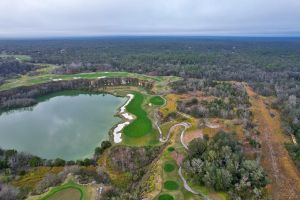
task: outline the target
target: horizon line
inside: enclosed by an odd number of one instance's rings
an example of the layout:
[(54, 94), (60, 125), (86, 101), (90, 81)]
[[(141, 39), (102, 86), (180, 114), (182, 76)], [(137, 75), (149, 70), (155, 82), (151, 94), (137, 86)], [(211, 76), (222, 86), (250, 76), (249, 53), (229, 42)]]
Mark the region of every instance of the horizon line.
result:
[(60, 35), (54, 36), (27, 36), (5, 37), (7, 36), (1, 37), (0, 35), (0, 40), (37, 40), (58, 39), (70, 39), (97, 38), (151, 38), (160, 38), (158, 37), (174, 38), (178, 37), (179, 38), (292, 38), (296, 39), (299, 38), (300, 40), (300, 33), (299, 35), (291, 34), (253, 34), (248, 35), (240, 34), (242, 35), (235, 34), (229, 35), (231, 34), (225, 35), (196, 35), (180, 34), (176, 35), (172, 34), (144, 34), (146, 35), (138, 34), (108, 34), (106, 35), (65, 35), (58, 36)]

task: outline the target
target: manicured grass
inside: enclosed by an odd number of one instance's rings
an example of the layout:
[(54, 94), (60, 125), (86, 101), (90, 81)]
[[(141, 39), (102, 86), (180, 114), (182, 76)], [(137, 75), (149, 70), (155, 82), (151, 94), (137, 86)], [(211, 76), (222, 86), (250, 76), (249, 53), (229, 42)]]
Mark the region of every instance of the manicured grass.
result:
[(170, 172), (174, 171), (175, 167), (173, 164), (167, 163), (164, 165), (164, 171), (166, 172)]
[(50, 190), (48, 194), (40, 199), (41, 200), (47, 200), (51, 199), (54, 195), (58, 195), (56, 194), (67, 189), (75, 189), (80, 192), (80, 200), (85, 200), (86, 198), (85, 191), (84, 193), (84, 188), (77, 184), (73, 182), (69, 182), (65, 184), (54, 188), (51, 190)]
[(174, 181), (166, 181), (164, 184), (164, 188), (168, 190), (177, 190), (179, 187), (178, 183)]
[(123, 133), (127, 136), (132, 137), (141, 137), (151, 132), (152, 130), (152, 123), (150, 119), (148, 118), (147, 113), (142, 107), (142, 106), (144, 99), (144, 95), (140, 93), (136, 92), (134, 92), (134, 97), (131, 102), (127, 105), (126, 110), (136, 116), (136, 119), (123, 129)]
[(158, 200), (174, 200), (174, 199), (171, 195), (167, 194), (163, 194), (159, 196)]
[(0, 57), (5, 58), (9, 57), (13, 57), (17, 59), (17, 60), (24, 61), (30, 61), (31, 59), (31, 57), (26, 55), (14, 55), (0, 54)]
[(50, 200), (65, 200), (65, 199), (80, 200), (81, 198), (81, 194), (80, 190), (72, 188), (66, 188), (68, 189), (64, 189), (56, 193), (47, 199)]
[(172, 152), (176, 149), (175, 148), (171, 146), (170, 148), (169, 146), (167, 150), (170, 152)]
[(148, 76), (137, 74), (125, 72), (94, 72), (90, 73), (68, 74), (64, 75), (52, 74), (51, 72), (53, 68), (57, 68), (59, 66), (49, 65), (50, 66), (45, 69), (36, 70), (43, 73), (40, 74), (35, 76), (32, 76), (24, 75), (15, 79), (11, 79), (9, 80), (5, 83), (1, 85), (0, 90), (5, 90), (21, 86), (29, 86), (42, 83), (51, 82), (56, 79), (57, 80), (73, 80), (78, 78), (81, 79), (96, 79), (100, 77), (103, 78), (113, 78), (128, 77), (137, 78), (143, 80), (155, 81), (156, 77), (152, 76)]
[(165, 100), (161, 97), (159, 96), (154, 96), (150, 98), (150, 103), (154, 105), (160, 106), (165, 104)]

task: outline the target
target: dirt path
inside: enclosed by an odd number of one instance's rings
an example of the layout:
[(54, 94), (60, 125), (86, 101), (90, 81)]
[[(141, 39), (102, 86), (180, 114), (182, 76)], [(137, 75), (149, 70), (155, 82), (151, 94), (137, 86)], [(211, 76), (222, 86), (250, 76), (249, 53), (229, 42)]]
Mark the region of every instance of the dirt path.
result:
[[(173, 131), (176, 127), (183, 126), (184, 128), (181, 133), (180, 138), (182, 144), (185, 149), (188, 150), (188, 148), (186, 144), (185, 144), (183, 140), (184, 134), (189, 127), (192, 126), (188, 123), (186, 122), (183, 122), (176, 124), (171, 127), (168, 132), (166, 139), (164, 139), (162, 138), (162, 134), (160, 129), (157, 123), (155, 123), (159, 131), (161, 136), (160, 138), (160, 142), (164, 143), (168, 141), (170, 137), (171, 132), (173, 132)], [(187, 183), (187, 182), (183, 176), (182, 173), (181, 165), (182, 161), (183, 158), (181, 158), (175, 159), (179, 165), (178, 175), (179, 175), (184, 184), (184, 188), (188, 191), (196, 195), (200, 195), (206, 200), (210, 199), (205, 195), (201, 193), (194, 191)], [(176, 158), (178, 156), (177, 154)]]
[(182, 169), (180, 165), (178, 172), (179, 175), (184, 184), (184, 188), (188, 191), (196, 195), (197, 195), (201, 194), (195, 191), (188, 185), (186, 180), (185, 179), (182, 174)]
[[(188, 184), (186, 180), (182, 174), (182, 169), (181, 164), (179, 167), (178, 174), (183, 182), (184, 184), (184, 188), (188, 191), (194, 194), (195, 195), (200, 195), (202, 196), (204, 200), (210, 200), (210, 198), (206, 195), (200, 192), (198, 192), (192, 189)], [(190, 127), (190, 124), (183, 122), (177, 125), (181, 125), (185, 127), (185, 129), (181, 132), (180, 139), (181, 143), (186, 150), (188, 151), (188, 146), (184, 143), (183, 139), (186, 131), (186, 129)]]
[(155, 122), (155, 126), (156, 124), (158, 131), (159, 129), (160, 136), (159, 141), (160, 139), (160, 142), (164, 143), (168, 141), (170, 137), (171, 134), (176, 127), (183, 126), (184, 128), (185, 129), (181, 132), (185, 132), (185, 130), (191, 126), (189, 123), (183, 122), (173, 125), (169, 130), (166, 138), (164, 140), (162, 133), (162, 132), (157, 122)]
[(289, 156), (287, 151), (284, 145), (285, 142), (289, 141), (285, 135), (281, 132), (280, 118), (278, 113), (276, 113), (276, 116), (272, 118), (270, 112), (265, 103), (263, 98), (255, 93), (249, 86), (245, 84), (245, 87), (249, 96), (250, 96), (250, 101), (252, 105), (251, 109), (254, 114), (254, 120), (258, 125), (258, 127), (261, 133), (260, 138), (262, 145), (262, 164), (268, 173), (271, 183), (268, 189), (271, 195), (273, 200), (300, 200), (300, 174), (298, 170)]

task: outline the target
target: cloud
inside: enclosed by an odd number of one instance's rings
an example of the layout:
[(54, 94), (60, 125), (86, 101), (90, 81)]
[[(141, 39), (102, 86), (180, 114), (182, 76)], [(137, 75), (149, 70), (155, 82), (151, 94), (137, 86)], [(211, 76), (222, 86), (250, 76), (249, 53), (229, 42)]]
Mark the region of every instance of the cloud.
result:
[(149, 1), (135, 0), (21, 0), (0, 0), (0, 37), (35, 37), (58, 36), (104, 35), (116, 35), (131, 34), (135, 35), (146, 34), (172, 34), (211, 35), (240, 35), (263, 34), (296, 34), (300, 33), (300, 25), (299, 21), (300, 17), (300, 1), (296, 0), (183, 0), (153, 0)]

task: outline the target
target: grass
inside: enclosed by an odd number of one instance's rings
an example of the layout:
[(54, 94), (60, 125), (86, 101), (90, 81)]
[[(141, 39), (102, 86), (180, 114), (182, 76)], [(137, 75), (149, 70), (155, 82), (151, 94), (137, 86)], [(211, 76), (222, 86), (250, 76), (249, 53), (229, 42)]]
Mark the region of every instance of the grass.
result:
[(158, 200), (174, 200), (174, 199), (171, 195), (167, 194), (163, 194), (159, 196)]
[[(285, 148), (284, 143), (286, 142), (290, 142), (290, 138), (287, 138), (283, 133), (280, 121), (280, 115), (276, 110), (271, 111), (276, 115), (273, 117), (270, 116), (270, 109), (265, 105), (271, 98), (266, 98), (256, 94), (253, 89), (246, 85), (246, 89), (249, 96), (251, 105), (252, 105), (251, 110), (253, 114), (253, 121), (258, 121), (258, 129), (261, 133), (259, 137), (261, 142), (262, 148), (261, 156), (262, 154), (261, 165), (265, 168), (267, 173), (269, 173), (269, 178), (271, 183), (267, 189), (271, 197), (279, 195), (279, 191), (281, 196), (289, 196), (291, 191), (300, 188), (300, 179), (299, 172)], [(275, 166), (280, 170), (275, 173), (272, 173), (271, 169)], [(281, 176), (280, 180), (282, 184), (277, 185), (276, 181), (279, 174)], [(287, 185), (291, 185), (290, 190), (286, 190)], [(280, 156), (276, 156), (276, 159), (272, 156), (281, 154)], [(270, 153), (272, 149), (274, 153)]]
[(179, 186), (177, 182), (169, 180), (170, 181), (166, 181), (164, 184), (164, 188), (168, 190), (175, 190), (179, 189)]
[(175, 148), (171, 146), (170, 148), (169, 146), (167, 150), (170, 152), (172, 152), (176, 149)]
[(161, 109), (160, 107), (160, 112), (162, 113), (164, 117), (173, 112), (176, 112), (177, 110), (177, 102), (180, 98), (180, 96), (175, 94), (168, 94), (166, 97), (167, 102), (166, 103)]
[(150, 103), (157, 106), (161, 106), (165, 104), (165, 101), (162, 97), (158, 96), (154, 96), (150, 98)]
[(167, 163), (164, 165), (164, 171), (166, 172), (170, 172), (174, 171), (175, 167), (173, 164)]
[(11, 54), (13, 55), (4, 54), (0, 54), (1, 59), (2, 58), (13, 57), (18, 60), (23, 61), (21, 62), (30, 61), (32, 58), (30, 56), (24, 55), (15, 55)]
[(73, 188), (68, 188), (64, 189), (56, 193), (47, 199), (50, 200), (58, 200), (67, 199), (78, 200), (82, 199), (82, 194), (81, 190), (80, 190)]
[(46, 67), (43, 69), (38, 69), (37, 72), (41, 73), (35, 76), (23, 75), (17, 78), (8, 80), (8, 81), (1, 85), (0, 90), (6, 90), (17, 87), (22, 86), (30, 86), (32, 85), (44, 83), (51, 82), (56, 79), (57, 80), (63, 80), (86, 79), (96, 79), (100, 77), (103, 78), (119, 78), (126, 77), (137, 78), (141, 80), (156, 81), (159, 81), (164, 82), (164, 79), (168, 78), (166, 77), (162, 77), (158, 79), (158, 77), (154, 76), (148, 76), (140, 74), (124, 72), (94, 72), (90, 73), (68, 74), (64, 75), (52, 74), (53, 69), (60, 67), (55, 65), (39, 64), (40, 65)]
[(49, 191), (49, 193), (47, 193), (47, 195), (39, 199), (42, 200), (46, 200), (51, 198), (59, 192), (63, 191), (67, 189), (75, 189), (79, 191), (80, 193), (80, 200), (84, 200), (87, 199), (87, 196), (85, 192), (85, 189), (81, 186), (71, 181), (63, 185), (56, 187)]
[(136, 92), (134, 92), (134, 97), (131, 102), (127, 105), (126, 110), (136, 116), (136, 119), (127, 126), (125, 127), (123, 131), (124, 135), (131, 137), (140, 137), (144, 136), (152, 131), (152, 123), (150, 119), (148, 118), (147, 113), (142, 107), (143, 102), (145, 98), (143, 94)]

